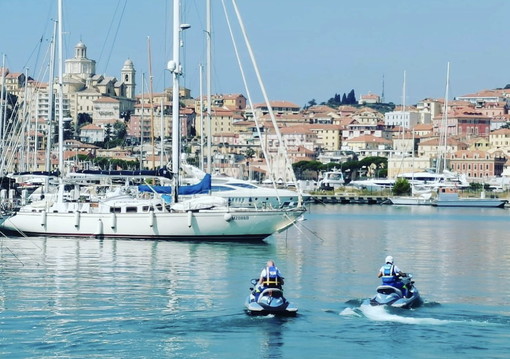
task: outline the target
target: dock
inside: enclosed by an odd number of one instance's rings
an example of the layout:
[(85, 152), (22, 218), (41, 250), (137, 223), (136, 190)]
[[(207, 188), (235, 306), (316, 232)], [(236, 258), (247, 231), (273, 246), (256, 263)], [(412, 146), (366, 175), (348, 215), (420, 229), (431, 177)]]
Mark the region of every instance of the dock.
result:
[(311, 203), (316, 203), (341, 204), (382, 204), (388, 200), (388, 196), (374, 195), (347, 195), (311, 195)]

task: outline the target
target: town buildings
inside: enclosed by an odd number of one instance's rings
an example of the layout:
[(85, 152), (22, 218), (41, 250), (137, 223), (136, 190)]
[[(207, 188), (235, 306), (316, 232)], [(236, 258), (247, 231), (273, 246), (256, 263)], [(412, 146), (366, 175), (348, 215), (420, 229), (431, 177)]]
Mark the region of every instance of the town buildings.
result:
[[(272, 101), (268, 104), (256, 104), (250, 108), (244, 95), (240, 93), (215, 94), (211, 97), (193, 98), (189, 89), (181, 88), (180, 92), (181, 104), (180, 125), (183, 147), (188, 157), (200, 163), (209, 151), (206, 147), (210, 141), (214, 172), (235, 173), (245, 176), (256, 171), (257, 179), (262, 179), (270, 169), (284, 179), (282, 151), (286, 151), (292, 162), (318, 160), (342, 163), (353, 157), (360, 159), (373, 156), (388, 157), (387, 175), (392, 178), (403, 172), (424, 171), (436, 166), (439, 158), (446, 158), (449, 169), (463, 172), (474, 180), (503, 175), (510, 152), (509, 107), (510, 89), (487, 90), (456, 97), (446, 108), (444, 99), (425, 98), (414, 106), (397, 106), (391, 111), (381, 111), (381, 96), (371, 93), (360, 96), (358, 104), (333, 107), (318, 105), (303, 109), (290, 101)], [(96, 74), (96, 61), (88, 58), (86, 45), (80, 41), (74, 48), (74, 56), (66, 60), (63, 82), (66, 135), (86, 146), (98, 145), (116, 137), (125, 129), (123, 146), (103, 152), (103, 156), (143, 162), (142, 167), (161, 166), (167, 157), (172, 127), (172, 91), (168, 89), (158, 93), (147, 93), (137, 90), (137, 74), (134, 63), (129, 59), (124, 62), (115, 76)], [(19, 114), (25, 111), (27, 139), (24, 149), (35, 153), (46, 148), (59, 110), (58, 104), (51, 106), (50, 84), (35, 80), (26, 73), (4, 70), (4, 92), (15, 97), (25, 107), (16, 109)], [(67, 147), (80, 148), (79, 152), (96, 156), (101, 153), (100, 147), (86, 150), (73, 143)], [(279, 131), (273, 130), (273, 124), (277, 125)], [(48, 124), (53, 116), (53, 126)], [(27, 169), (30, 161), (24, 161)], [(4, 100), (3, 108), (9, 105)]]

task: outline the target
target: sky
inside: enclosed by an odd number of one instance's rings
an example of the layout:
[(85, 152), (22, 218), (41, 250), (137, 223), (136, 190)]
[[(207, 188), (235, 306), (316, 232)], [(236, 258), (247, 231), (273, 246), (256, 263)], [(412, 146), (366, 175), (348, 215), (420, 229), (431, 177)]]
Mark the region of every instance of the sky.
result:
[[(507, 25), (510, 8), (510, 0), (386, 0), (347, 1), (343, 0), (236, 0), (268, 98), (275, 101), (289, 101), (302, 107), (312, 100), (321, 103), (338, 94), (347, 93), (354, 89), (356, 96), (372, 93), (384, 96), (384, 101), (400, 104), (414, 104), (425, 98), (444, 98), (446, 91), (447, 67), (450, 62), (449, 99), (487, 89), (501, 88), (510, 83), (510, 54)], [(151, 76), (155, 93), (171, 85), (170, 73), (165, 69), (168, 61), (172, 59), (172, 0), (63, 0), (64, 58), (74, 57), (74, 46), (81, 40), (87, 47), (87, 57), (96, 61), (96, 73), (120, 78), (120, 69), (127, 58), (132, 60), (136, 70), (137, 93), (141, 93), (142, 73), (148, 90)], [(5, 56), (6, 66), (12, 72), (27, 72), (38, 81), (48, 81), (49, 45), (57, 12), (57, 0), (0, 0), (0, 54)], [(212, 93), (241, 93), (247, 96), (227, 26), (221, 0), (212, 0)], [(182, 0), (182, 22), (192, 26), (183, 32), (181, 57), (184, 75), (181, 84), (190, 89), (193, 97), (200, 96), (200, 65), (206, 64), (205, 15), (205, 0)], [(254, 103), (262, 102), (263, 98), (252, 66), (249, 62), (237, 20), (232, 10), (232, 0), (224, 0), (247, 78), (248, 88)], [(205, 90), (204, 74), (201, 87)]]

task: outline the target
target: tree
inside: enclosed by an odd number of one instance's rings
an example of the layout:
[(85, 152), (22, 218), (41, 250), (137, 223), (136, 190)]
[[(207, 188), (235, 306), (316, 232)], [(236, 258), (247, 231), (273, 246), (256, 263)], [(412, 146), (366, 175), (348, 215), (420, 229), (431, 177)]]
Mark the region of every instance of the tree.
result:
[(113, 127), (117, 138), (124, 140), (127, 134), (127, 128), (126, 124), (120, 121), (116, 121)]
[(89, 124), (93, 122), (91, 116), (87, 113), (79, 113), (77, 117), (77, 127), (79, 128), (85, 125), (85, 124)]
[(305, 105), (305, 109), (308, 109), (309, 108), (317, 105), (317, 103), (315, 99), (311, 99), (313, 100), (308, 101), (307, 105)]
[(245, 152), (245, 157), (249, 160), (253, 158), (255, 154), (255, 152), (252, 147), (248, 148)]
[(352, 89), (347, 96), (347, 104), (356, 104), (357, 102), (355, 94), (354, 89)]
[(334, 97), (330, 98), (327, 103), (328, 106), (334, 107), (338, 107), (341, 103), (341, 98), (339, 94), (335, 94)]
[(292, 164), (293, 169), (296, 175), (297, 179), (307, 179), (305, 175), (305, 172), (314, 172), (315, 176), (315, 178), (318, 178), (320, 171), (322, 171), (324, 166), (320, 161), (309, 161), (303, 160)]
[(408, 180), (404, 178), (398, 178), (395, 183), (392, 189), (392, 193), (395, 195), (410, 195), (411, 193), (411, 186)]

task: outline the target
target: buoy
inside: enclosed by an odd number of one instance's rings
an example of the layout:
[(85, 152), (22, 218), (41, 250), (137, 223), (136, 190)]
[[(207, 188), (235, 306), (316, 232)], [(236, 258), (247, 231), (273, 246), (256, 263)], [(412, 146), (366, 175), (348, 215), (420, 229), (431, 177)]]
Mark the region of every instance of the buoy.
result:
[(224, 220), (228, 222), (232, 220), (232, 215), (230, 213), (226, 213), (224, 216)]

